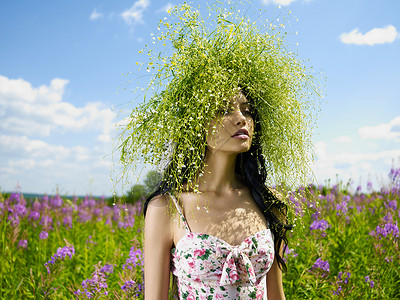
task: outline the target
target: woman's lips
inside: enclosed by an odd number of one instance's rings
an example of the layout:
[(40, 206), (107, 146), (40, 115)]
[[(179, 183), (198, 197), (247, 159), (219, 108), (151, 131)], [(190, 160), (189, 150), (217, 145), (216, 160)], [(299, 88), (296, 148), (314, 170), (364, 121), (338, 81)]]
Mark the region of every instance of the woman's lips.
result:
[(242, 140), (249, 139), (249, 134), (247, 130), (248, 129), (241, 129), (236, 132), (235, 133), (232, 137), (232, 138)]
[(244, 140), (249, 139), (249, 136), (247, 135), (239, 135), (231, 137), (235, 139)]

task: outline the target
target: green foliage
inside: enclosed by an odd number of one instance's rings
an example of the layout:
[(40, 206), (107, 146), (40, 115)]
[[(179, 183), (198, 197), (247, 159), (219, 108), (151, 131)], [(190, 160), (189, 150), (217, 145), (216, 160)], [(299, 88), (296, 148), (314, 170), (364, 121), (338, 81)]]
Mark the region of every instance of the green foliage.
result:
[(143, 185), (139, 184), (135, 184), (129, 191), (126, 196), (122, 200), (126, 202), (124, 203), (128, 203), (133, 204), (140, 200), (143, 200), (146, 194), (146, 187)]
[(159, 172), (154, 170), (147, 172), (145, 179), (144, 178), (144, 183), (146, 187), (146, 192), (147, 194), (151, 194), (153, 192), (158, 188), (158, 184), (159, 184), (162, 178), (162, 174)]
[[(121, 205), (107, 206), (104, 201), (91, 199), (63, 199), (61, 207), (51, 201), (36, 201), (33, 206), (29, 205), (22, 199), (18, 202), (27, 208), (25, 212), (20, 208), (19, 223), (13, 223), (10, 217), (17, 214), (15, 208), (17, 203), (5, 197), (0, 212), (0, 299), (75, 299), (73, 292), (82, 288), (81, 283), (86, 279), (90, 278), (99, 262), (103, 266), (107, 264), (114, 264), (114, 272), (106, 279), (110, 291), (108, 296), (100, 299), (128, 299), (125, 292), (120, 288), (128, 278), (142, 283), (142, 267), (138, 266), (129, 271), (123, 268), (132, 247), (136, 249), (142, 249), (143, 244), (141, 231), (144, 225), (140, 210), (141, 205)], [(51, 273), (48, 273), (44, 265), (56, 252), (58, 248), (66, 246), (66, 241), (74, 246), (75, 252), (71, 259), (67, 259), (52, 266)], [(40, 219), (32, 218), (32, 210), (40, 213)], [(48, 238), (40, 239), (39, 236), (42, 231), (48, 232)], [(64, 217), (71, 216), (71, 227)], [(27, 246), (20, 245), (21, 240), (27, 240)], [(42, 222), (46, 219), (51, 218), (51, 222)]]
[[(108, 295), (95, 294), (94, 299), (144, 299), (137, 290), (125, 291), (120, 288), (129, 280), (134, 280), (137, 289), (143, 281), (142, 256), (135, 256), (143, 247), (143, 232), (144, 220), (137, 202), (135, 206), (116, 204), (109, 207), (104, 201), (89, 199), (63, 199), (58, 202), (53, 199), (37, 201), (28, 206), (23, 198), (12, 195), (5, 197), (1, 194), (0, 225), (0, 299), (75, 299), (74, 291), (82, 290), (82, 281), (92, 278), (91, 274), (106, 264), (114, 266), (114, 270), (106, 279)], [(308, 190), (300, 189), (292, 201), (300, 201), (307, 210), (297, 210), (297, 217), (303, 219), (302, 226), (296, 226), (289, 235), (290, 249), (286, 254), (288, 270), (283, 277), (286, 299), (399, 299), (400, 271), (400, 258), (398, 224), (400, 220), (400, 188), (382, 188), (381, 192), (349, 194), (349, 187), (322, 187), (312, 186)], [(71, 259), (66, 259), (51, 266), (51, 273), (47, 273), (45, 265), (59, 248), (69, 244), (74, 245), (75, 253)], [(330, 267), (327, 273), (312, 267), (318, 258), (328, 262)], [(125, 267), (128, 257), (137, 257), (138, 265), (130, 269)], [(323, 228), (311, 227), (323, 220), (328, 224)], [(44, 230), (48, 232), (48, 238), (40, 239), (39, 235)], [(40, 212), (40, 218), (36, 219), (32, 211)], [(66, 220), (66, 216), (71, 216), (71, 228)], [(20, 242), (27, 239), (26, 249)], [(15, 215), (19, 215), (19, 223), (15, 221)], [(43, 222), (51, 216), (52, 221)]]
[[(221, 109), (226, 108), (231, 98), (241, 89), (245, 90), (259, 112), (261, 129), (259, 135), (270, 176), (269, 181), (289, 185), (299, 181), (304, 183), (309, 173), (308, 165), (312, 155), (311, 134), (315, 102), (320, 96), (320, 90), (316, 85), (312, 74), (285, 44), (286, 29), (284, 24), (271, 22), (261, 16), (255, 21), (251, 21), (243, 12), (250, 8), (243, 4), (237, 3), (225, 8), (222, 2), (217, 1), (208, 8), (208, 16), (202, 17), (199, 10), (185, 3), (170, 10), (169, 18), (160, 21), (158, 34), (154, 36), (154, 43), (141, 51), (150, 61), (143, 67), (153, 75), (145, 92), (143, 102), (133, 109), (129, 123), (122, 130), (120, 138), (121, 162), (125, 169), (125, 174), (143, 162), (159, 167), (170, 161), (174, 166), (163, 179), (180, 191), (185, 178), (190, 182), (200, 173), (206, 146), (206, 137), (213, 129), (207, 127)], [(286, 18), (287, 11), (282, 11), (282, 20)]]
[[(298, 217), (303, 219), (302, 226), (296, 226), (289, 235), (289, 253), (286, 255), (288, 270), (284, 275), (284, 286), (287, 299), (398, 299), (400, 295), (398, 287), (400, 283), (400, 269), (394, 266), (400, 266), (398, 223), (400, 216), (399, 210), (400, 202), (400, 193), (398, 189), (382, 189), (381, 193), (362, 194), (358, 193), (350, 196), (348, 184), (342, 188), (338, 186), (317, 188), (316, 186), (310, 188), (311, 193), (304, 198), (299, 197), (296, 201), (302, 202), (307, 209), (307, 213), (299, 212)], [(328, 262), (330, 266), (330, 271), (323, 275), (312, 267), (318, 258)], [(395, 231), (387, 233), (386, 237), (378, 233), (377, 226), (381, 228), (392, 226), (397, 229), (397, 238)], [(326, 221), (329, 226), (325, 229), (311, 229), (314, 222)], [(347, 273), (351, 273), (346, 281)]]

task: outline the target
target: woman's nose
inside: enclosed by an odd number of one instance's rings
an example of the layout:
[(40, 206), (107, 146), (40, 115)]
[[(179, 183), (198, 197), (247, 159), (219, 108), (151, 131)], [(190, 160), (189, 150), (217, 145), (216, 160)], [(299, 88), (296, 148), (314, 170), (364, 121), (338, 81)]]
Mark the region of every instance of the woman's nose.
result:
[(236, 125), (245, 125), (246, 123), (246, 119), (242, 112), (239, 110), (238, 109), (235, 113), (235, 117)]

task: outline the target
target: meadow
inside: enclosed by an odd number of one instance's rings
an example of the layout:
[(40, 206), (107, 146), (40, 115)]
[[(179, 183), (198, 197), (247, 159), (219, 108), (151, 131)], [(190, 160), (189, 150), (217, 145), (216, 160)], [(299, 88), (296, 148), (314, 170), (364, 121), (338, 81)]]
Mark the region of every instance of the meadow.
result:
[[(19, 193), (0, 195), (0, 267), (0, 299), (143, 299), (143, 219), (140, 200), (134, 204), (112, 203), (103, 199), (95, 199), (91, 197), (67, 199), (57, 195), (53, 197), (45, 196), (41, 199), (27, 200)], [(352, 188), (349, 184), (310, 186), (300, 189), (288, 199), (298, 220), (289, 235), (289, 246), (285, 255), (288, 268), (283, 278), (286, 299), (400, 299), (400, 263), (399, 240), (400, 200), (400, 169), (391, 169), (388, 182), (377, 191), (368, 184), (367, 192), (361, 192), (361, 187)]]

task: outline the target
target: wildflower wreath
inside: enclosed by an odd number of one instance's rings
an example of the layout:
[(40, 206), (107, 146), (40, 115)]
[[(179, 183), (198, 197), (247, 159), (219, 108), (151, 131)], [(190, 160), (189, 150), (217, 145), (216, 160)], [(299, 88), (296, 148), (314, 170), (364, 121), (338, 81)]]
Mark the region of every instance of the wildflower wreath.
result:
[(237, 3), (230, 9), (222, 8), (222, 3), (217, 2), (208, 8), (208, 17), (202, 18), (200, 10), (185, 3), (169, 10), (170, 17), (159, 22), (159, 36), (153, 36), (153, 44), (140, 52), (149, 56), (149, 63), (142, 65), (153, 74), (142, 103), (133, 109), (128, 124), (124, 127), (120, 141), (121, 161), (126, 171), (143, 163), (166, 167), (169, 162), (176, 167), (164, 173), (164, 180), (177, 190), (181, 189), (185, 181), (191, 182), (201, 172), (206, 145), (207, 125), (241, 88), (253, 99), (258, 112), (261, 129), (259, 133), (264, 156), (270, 176), (269, 182), (291, 184), (305, 178), (308, 173), (312, 150), (311, 133), (315, 103), (311, 98), (318, 98), (320, 93), (311, 74), (294, 53), (288, 51), (284, 43), (286, 32), (283, 24), (277, 25), (261, 19), (251, 22)]

